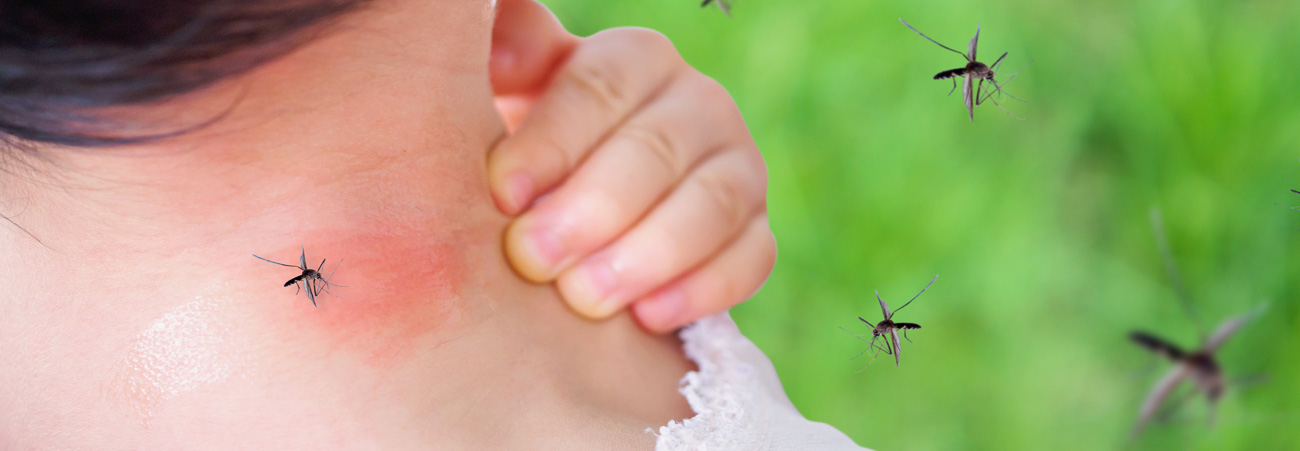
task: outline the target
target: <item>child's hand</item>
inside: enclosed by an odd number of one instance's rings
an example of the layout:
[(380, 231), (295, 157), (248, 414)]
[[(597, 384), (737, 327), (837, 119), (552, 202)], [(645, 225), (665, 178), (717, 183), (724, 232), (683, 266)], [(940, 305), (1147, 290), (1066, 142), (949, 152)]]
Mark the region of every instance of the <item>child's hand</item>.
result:
[(491, 65), (494, 90), (501, 100), (502, 110), (515, 133), (496, 145), (488, 159), (492, 194), (503, 213), (521, 215), (506, 232), (506, 250), (511, 263), (523, 277), (539, 282), (555, 280), (563, 297), (580, 314), (601, 319), (631, 304), (635, 315), (645, 328), (663, 333), (748, 299), (764, 283), (774, 264), (776, 249), (766, 212), (767, 169), (735, 104), (723, 86), (687, 65), (666, 37), (648, 29), (611, 29), (580, 40), (567, 34), (545, 8), (529, 0), (503, 0), (498, 6)]

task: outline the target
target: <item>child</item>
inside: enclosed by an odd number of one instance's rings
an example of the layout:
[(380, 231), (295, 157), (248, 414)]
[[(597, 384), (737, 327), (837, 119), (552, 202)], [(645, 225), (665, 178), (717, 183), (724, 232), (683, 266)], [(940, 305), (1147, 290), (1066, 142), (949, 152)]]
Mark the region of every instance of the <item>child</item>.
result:
[[(679, 379), (693, 368), (675, 337), (646, 335), (623, 308), (629, 304), (647, 330), (665, 331), (743, 300), (763, 282), (775, 252), (763, 207), (766, 172), (735, 108), (716, 85), (679, 61), (666, 40), (644, 31), (616, 30), (579, 41), (564, 34), (544, 10), (530, 1), (483, 2), (414, 0), (154, 1), (109, 8), (100, 3), (4, 6), (3, 93), (0, 122), (7, 143), (3, 189), (12, 226), (2, 241), (0, 319), (0, 447), (20, 449), (597, 449), (647, 447), (657, 439), (644, 430), (685, 419), (660, 431), (659, 447), (721, 439), (714, 447), (771, 448), (791, 442), (853, 446), (841, 433), (798, 417), (764, 358), (721, 315), (685, 332), (686, 349), (700, 366), (686, 381), (686, 399), (676, 395)], [(253, 258), (290, 262), (302, 252), (301, 262), (330, 275), (314, 306), (283, 283), (304, 273)], [(555, 280), (573, 310), (605, 321), (584, 320), (570, 313), (549, 286), (525, 283), (507, 266), (502, 253), (530, 280)], [(508, 118), (526, 117), (509, 137), (494, 102), (494, 89)]]

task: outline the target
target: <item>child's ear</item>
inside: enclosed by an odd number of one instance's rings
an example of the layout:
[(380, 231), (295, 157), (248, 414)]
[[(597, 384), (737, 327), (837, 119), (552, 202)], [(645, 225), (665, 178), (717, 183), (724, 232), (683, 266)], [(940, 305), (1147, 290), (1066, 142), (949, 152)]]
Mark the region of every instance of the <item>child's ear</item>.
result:
[(496, 7), (496, 16), (493, 28), (491, 53), (489, 65), (491, 83), (496, 96), (523, 97), (535, 97), (545, 85), (553, 73), (580, 40), (567, 32), (552, 13), (542, 5), (533, 0), (500, 0)]

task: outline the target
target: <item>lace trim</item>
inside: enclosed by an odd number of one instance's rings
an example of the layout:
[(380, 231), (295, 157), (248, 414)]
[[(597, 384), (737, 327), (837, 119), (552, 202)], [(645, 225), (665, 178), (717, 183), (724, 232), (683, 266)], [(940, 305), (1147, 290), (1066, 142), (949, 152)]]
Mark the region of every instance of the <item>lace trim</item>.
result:
[(771, 407), (761, 388), (755, 367), (734, 355), (733, 350), (750, 345), (727, 314), (723, 313), (697, 321), (680, 333), (686, 355), (697, 364), (698, 370), (687, 373), (680, 382), (679, 391), (686, 399), (696, 415), (681, 422), (670, 421), (668, 425), (659, 428), (655, 450), (761, 449), (769, 429)]

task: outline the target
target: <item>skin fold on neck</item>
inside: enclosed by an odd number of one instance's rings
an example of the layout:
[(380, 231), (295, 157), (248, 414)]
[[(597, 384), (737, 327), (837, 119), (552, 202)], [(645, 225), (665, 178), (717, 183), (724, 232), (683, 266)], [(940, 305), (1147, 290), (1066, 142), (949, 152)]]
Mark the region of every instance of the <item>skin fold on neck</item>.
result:
[[(341, 19), (329, 32), (271, 63), (204, 91), (155, 105), (122, 108), (121, 116), (190, 124), (223, 113), (219, 121), (186, 135), (155, 142), (102, 149), (46, 149), (32, 171), (8, 170), (0, 180), (3, 212), (40, 239), (40, 243), (12, 226), (0, 227), (0, 437), (1, 445), (42, 448), (142, 449), (359, 448), (648, 448), (654, 439), (642, 430), (693, 415), (676, 390), (678, 379), (691, 368), (675, 338), (645, 335), (625, 313), (603, 323), (584, 320), (569, 312), (550, 286), (527, 285), (512, 273), (501, 255), (501, 233), (508, 221), (492, 206), (485, 177), (486, 152), (506, 132), (492, 102), (487, 72), (493, 14), (490, 2), (384, 0)], [(295, 266), (302, 246), (313, 269), (323, 259), (336, 287), (317, 297), (319, 308), (283, 283), (301, 272), (257, 260), (252, 254)]]

